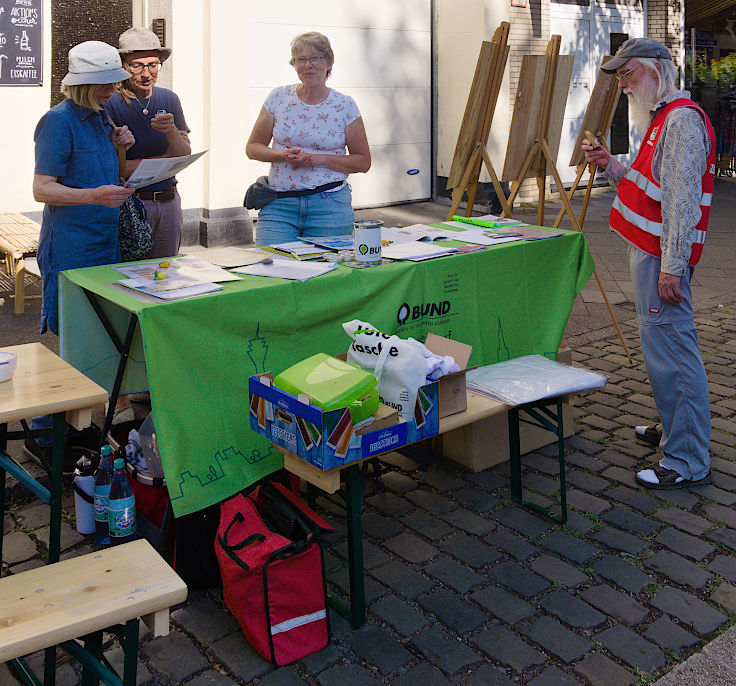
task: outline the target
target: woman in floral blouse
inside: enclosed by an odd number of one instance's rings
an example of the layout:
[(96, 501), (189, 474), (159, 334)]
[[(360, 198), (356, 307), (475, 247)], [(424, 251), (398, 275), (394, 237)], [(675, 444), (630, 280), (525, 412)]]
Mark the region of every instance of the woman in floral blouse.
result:
[(298, 35), (291, 41), (291, 62), (301, 83), (278, 87), (269, 94), (259, 114), (246, 147), (246, 153), (249, 158), (271, 163), (269, 185), (278, 193), (278, 197), (260, 210), (257, 225), (257, 243), (265, 245), (311, 237), (352, 233), (354, 217), (350, 188), (346, 180), (349, 173), (367, 172), (371, 164), (370, 151), (361, 115), (353, 99), (326, 86), (335, 59), (328, 38), (316, 31)]

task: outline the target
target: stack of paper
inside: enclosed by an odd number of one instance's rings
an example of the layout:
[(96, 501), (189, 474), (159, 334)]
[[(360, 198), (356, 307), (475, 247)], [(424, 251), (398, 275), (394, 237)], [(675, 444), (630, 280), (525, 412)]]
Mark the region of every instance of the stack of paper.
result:
[(285, 256), (300, 260), (305, 260), (318, 258), (327, 253), (331, 252), (329, 249), (317, 247), (309, 243), (301, 241), (293, 241), (278, 244), (274, 244), (270, 246), (262, 246), (263, 249)]
[(427, 259), (449, 255), (457, 251), (453, 248), (443, 248), (433, 244), (429, 244), (418, 241), (410, 241), (412, 242), (396, 243), (382, 248), (382, 256), (390, 259), (401, 260), (419, 261)]

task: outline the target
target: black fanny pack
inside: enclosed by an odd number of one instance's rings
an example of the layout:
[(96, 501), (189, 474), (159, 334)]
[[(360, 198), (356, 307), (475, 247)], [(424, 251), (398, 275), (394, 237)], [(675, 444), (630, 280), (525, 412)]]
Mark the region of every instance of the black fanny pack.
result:
[(343, 184), (343, 180), (327, 183), (314, 188), (290, 191), (277, 191), (268, 185), (268, 180), (266, 176), (261, 176), (253, 184), (249, 186), (246, 192), (243, 204), (247, 209), (260, 209), (278, 198), (301, 197), (320, 193), (337, 187)]

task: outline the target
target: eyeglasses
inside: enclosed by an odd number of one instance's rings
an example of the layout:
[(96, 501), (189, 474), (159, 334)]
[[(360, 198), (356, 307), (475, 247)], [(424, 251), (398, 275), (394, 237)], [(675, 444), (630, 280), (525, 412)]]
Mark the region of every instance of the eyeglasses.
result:
[(137, 75), (142, 73), (144, 69), (148, 69), (150, 74), (154, 74), (158, 71), (161, 66), (161, 62), (153, 62), (145, 64), (137, 63), (126, 63), (128, 70), (133, 74)]
[(631, 69), (625, 72), (616, 74), (616, 77), (619, 82), (628, 81), (630, 75), (637, 69), (643, 65), (639, 64)]
[(324, 56), (320, 55), (318, 56), (314, 56), (307, 58), (304, 57), (294, 58), (294, 65), (300, 67), (304, 67), (308, 63), (313, 66), (319, 65), (325, 58)]

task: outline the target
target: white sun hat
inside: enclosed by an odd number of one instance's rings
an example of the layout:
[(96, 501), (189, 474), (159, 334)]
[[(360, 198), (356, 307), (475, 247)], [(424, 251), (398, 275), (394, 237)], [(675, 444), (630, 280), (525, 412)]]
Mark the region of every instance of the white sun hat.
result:
[(122, 66), (121, 60), (117, 49), (112, 46), (100, 41), (86, 41), (71, 48), (68, 54), (69, 67), (68, 72), (62, 80), (63, 85), (107, 84), (116, 83), (127, 80), (131, 75)]

